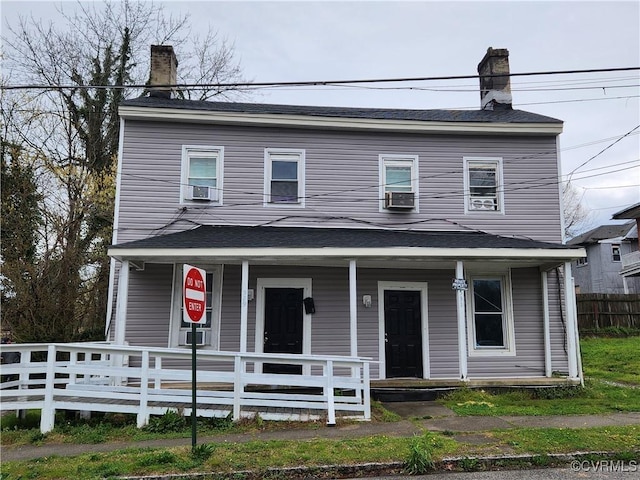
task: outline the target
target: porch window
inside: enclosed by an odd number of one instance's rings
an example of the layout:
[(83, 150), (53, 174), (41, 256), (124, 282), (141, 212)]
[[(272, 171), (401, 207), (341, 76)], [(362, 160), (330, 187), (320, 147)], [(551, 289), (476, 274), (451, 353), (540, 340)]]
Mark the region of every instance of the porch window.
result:
[[(207, 271), (206, 278), (206, 318), (204, 322), (197, 325), (195, 341), (197, 345), (219, 349), (219, 339), (221, 288), (222, 275), (220, 266), (203, 267)], [(190, 346), (192, 341), (192, 324), (184, 321), (184, 315), (182, 298), (183, 290), (182, 264), (175, 264), (174, 269), (174, 279), (170, 341), (169, 347)]]
[(465, 158), (465, 212), (503, 212), (502, 177), (502, 158)]
[(304, 206), (304, 164), (305, 154), (304, 150), (282, 149), (266, 149), (265, 154), (265, 206), (272, 205), (293, 205)]
[(511, 315), (510, 300), (510, 288), (506, 277), (499, 276), (474, 277), (470, 283), (471, 288), (469, 292), (470, 313), (469, 317), (470, 325), (469, 331), (470, 339), (470, 355), (515, 354), (515, 343), (513, 337), (513, 319)]
[(222, 204), (222, 179), (223, 147), (188, 146), (184, 146), (182, 160), (181, 198), (183, 203), (198, 203), (205, 206), (208, 202), (213, 202), (217, 204)]
[(612, 244), (611, 248), (612, 250), (612, 261), (615, 262), (620, 262), (621, 260), (621, 254), (620, 245), (618, 244)]
[(381, 208), (383, 208), (385, 203), (385, 199), (388, 193), (394, 192), (412, 194), (414, 198), (413, 203), (415, 209), (417, 212), (418, 201), (417, 203), (418, 193), (419, 177), (418, 170), (418, 156), (414, 155), (404, 155), (382, 154), (379, 157), (380, 181), (380, 190)]

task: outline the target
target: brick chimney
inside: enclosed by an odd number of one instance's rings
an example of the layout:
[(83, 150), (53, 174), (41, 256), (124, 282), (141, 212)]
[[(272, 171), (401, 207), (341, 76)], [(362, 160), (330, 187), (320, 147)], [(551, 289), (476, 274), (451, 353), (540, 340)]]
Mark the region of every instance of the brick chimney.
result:
[[(168, 85), (175, 85), (177, 82), (177, 70), (178, 62), (172, 46), (168, 45), (151, 45), (151, 61), (149, 87), (150, 97), (171, 98), (174, 88), (166, 87)], [(165, 87), (153, 87), (156, 85), (164, 85)]]
[[(485, 110), (508, 109), (512, 109), (512, 98), (511, 94), (509, 73), (510, 73), (508, 57), (509, 53), (507, 49), (495, 49), (489, 47), (483, 59), (478, 65), (478, 72), (480, 79), (481, 108)], [(490, 75), (500, 75), (498, 76), (488, 76)]]

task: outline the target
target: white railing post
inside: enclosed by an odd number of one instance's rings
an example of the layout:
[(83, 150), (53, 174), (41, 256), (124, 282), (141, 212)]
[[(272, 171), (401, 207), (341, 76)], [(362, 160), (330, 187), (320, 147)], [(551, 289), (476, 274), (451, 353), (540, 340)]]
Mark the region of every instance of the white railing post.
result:
[(157, 372), (162, 372), (162, 357), (156, 354), (155, 359), (155, 365), (154, 369), (155, 369), (154, 375), (155, 373), (154, 388), (157, 389), (161, 389), (162, 387), (161, 379)]
[(241, 413), (241, 390), (243, 390), (242, 379), (242, 360), (239, 354), (236, 354), (234, 361), (234, 385), (233, 408), (233, 420), (236, 421), (240, 419)]
[[(74, 350), (70, 352), (70, 366), (73, 367), (77, 366), (78, 360), (78, 352)], [(73, 372), (69, 374), (69, 383), (76, 383), (77, 377), (77, 375), (74, 370)]]
[(149, 367), (149, 351), (145, 349), (142, 353), (141, 365), (140, 384), (140, 398), (139, 409), (137, 417), (137, 425), (139, 429), (146, 425), (149, 421), (148, 398)]
[(47, 364), (45, 382), (45, 392), (43, 406), (41, 413), (41, 423), (40, 427), (41, 433), (47, 433), (54, 429), (55, 415), (54, 398), (56, 359), (56, 345), (49, 345), (47, 352)]
[(20, 365), (19, 382), (18, 389), (28, 388), (29, 380), (29, 371), (28, 364), (31, 364), (32, 360), (32, 352), (30, 349), (28, 352), (20, 351)]
[(363, 385), (364, 414), (364, 420), (371, 420), (371, 410), (370, 387), (370, 367), (369, 362), (365, 360), (363, 366), (363, 379), (362, 377)]
[(327, 393), (327, 416), (328, 414), (327, 423), (328, 425), (333, 426), (336, 424), (335, 406), (334, 388), (333, 367), (333, 361), (327, 359), (325, 369), (326, 367), (325, 373), (327, 381), (327, 387), (326, 385)]

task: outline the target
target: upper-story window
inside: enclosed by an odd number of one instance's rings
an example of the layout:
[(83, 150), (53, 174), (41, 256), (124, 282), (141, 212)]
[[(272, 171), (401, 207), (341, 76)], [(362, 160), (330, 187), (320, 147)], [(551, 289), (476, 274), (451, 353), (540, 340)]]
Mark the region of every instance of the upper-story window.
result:
[(616, 262), (620, 262), (621, 260), (621, 254), (620, 245), (618, 244), (613, 244), (611, 245), (612, 255), (612, 261)]
[(290, 205), (304, 206), (305, 186), (304, 187), (305, 154), (304, 150), (284, 149), (265, 149), (265, 182), (264, 191), (265, 198), (264, 202), (265, 206), (270, 205)]
[(515, 355), (515, 345), (513, 333), (513, 317), (511, 313), (511, 293), (509, 279), (507, 275), (491, 275), (472, 277), (469, 299), (470, 319), (469, 337), (470, 355)]
[(502, 163), (502, 158), (464, 158), (465, 172), (465, 212), (504, 212), (503, 198)]
[(418, 156), (414, 155), (401, 155), (383, 154), (379, 156), (380, 182), (380, 196), (381, 208), (398, 209), (412, 209), (418, 212)]
[(200, 203), (204, 204), (211, 202), (218, 204), (222, 204), (222, 182), (223, 160), (223, 147), (195, 146), (183, 146), (182, 162), (181, 197), (182, 202), (191, 203)]

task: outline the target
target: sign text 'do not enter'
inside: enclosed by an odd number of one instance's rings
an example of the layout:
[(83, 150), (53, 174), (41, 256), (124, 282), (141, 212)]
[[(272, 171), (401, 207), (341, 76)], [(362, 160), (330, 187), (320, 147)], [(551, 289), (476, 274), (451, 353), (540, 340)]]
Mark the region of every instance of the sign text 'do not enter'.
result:
[(183, 320), (188, 323), (199, 323), (206, 318), (206, 271), (186, 264), (185, 263), (183, 273), (183, 307), (184, 311)]

